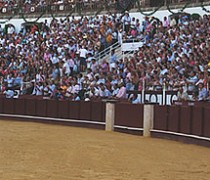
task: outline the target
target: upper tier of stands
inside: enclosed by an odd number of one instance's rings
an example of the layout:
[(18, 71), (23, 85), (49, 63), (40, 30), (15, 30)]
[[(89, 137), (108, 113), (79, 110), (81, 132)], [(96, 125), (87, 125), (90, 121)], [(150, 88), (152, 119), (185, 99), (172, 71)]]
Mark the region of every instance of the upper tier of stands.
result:
[[(120, 9), (121, 8), (125, 8), (126, 5), (122, 5), (122, 2), (117, 0), (39, 0), (41, 1), (35, 0), (1, 0), (0, 3), (0, 16), (11, 16), (11, 14), (15, 14), (17, 15), (22, 13), (30, 15), (36, 15), (40, 13), (47, 13), (45, 14), (54, 13), (58, 14), (61, 13), (67, 13), (72, 10), (76, 11), (78, 13), (83, 12), (100, 11), (104, 10), (107, 11), (115, 11)], [(137, 5), (139, 1), (140, 6), (144, 8), (150, 8), (156, 6), (162, 5), (163, 6), (167, 4), (165, 3), (172, 5), (178, 5), (188, 3), (190, 4), (204, 2), (208, 0), (171, 0), (163, 1), (165, 0), (158, 1), (142, 0), (138, 0), (133, 3), (132, 4), (130, 8), (137, 8), (138, 6)]]

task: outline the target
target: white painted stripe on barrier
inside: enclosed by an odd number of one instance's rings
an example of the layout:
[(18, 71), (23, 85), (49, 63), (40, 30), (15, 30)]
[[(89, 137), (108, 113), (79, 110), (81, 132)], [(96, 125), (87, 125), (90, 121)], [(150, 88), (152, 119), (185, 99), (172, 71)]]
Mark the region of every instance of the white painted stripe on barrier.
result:
[(22, 115), (6, 114), (0, 114), (0, 118), (1, 116), (4, 117), (8, 117), (21, 118), (36, 119), (51, 121), (59, 121), (68, 122), (83, 123), (92, 124), (105, 125), (105, 122), (90, 121), (82, 120), (70, 119), (54, 118), (47, 117), (33, 116)]
[(139, 131), (139, 130), (143, 131), (143, 128), (137, 128), (124, 126), (114, 125), (115, 128), (119, 128), (123, 129), (134, 130)]
[(210, 141), (210, 138), (204, 137), (199, 136), (195, 135), (186, 134), (173, 132), (169, 131), (157, 130), (151, 130), (151, 132), (155, 132), (169, 134), (181, 136), (193, 138), (197, 139)]

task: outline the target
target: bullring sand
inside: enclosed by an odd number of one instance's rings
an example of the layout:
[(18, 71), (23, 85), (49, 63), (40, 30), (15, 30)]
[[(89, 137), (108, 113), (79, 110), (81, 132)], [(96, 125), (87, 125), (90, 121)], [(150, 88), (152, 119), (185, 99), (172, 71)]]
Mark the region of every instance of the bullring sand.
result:
[(0, 180), (210, 180), (210, 149), (208, 148), (165, 140), (148, 138), (113, 132), (107, 132), (100, 130), (78, 128), (67, 126), (53, 125), (38, 123), (7, 121), (0, 121)]

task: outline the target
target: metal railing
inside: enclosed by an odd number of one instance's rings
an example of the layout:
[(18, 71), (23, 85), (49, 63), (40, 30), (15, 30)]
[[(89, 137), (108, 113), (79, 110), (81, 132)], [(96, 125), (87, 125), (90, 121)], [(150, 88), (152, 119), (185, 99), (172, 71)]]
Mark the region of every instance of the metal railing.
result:
[(113, 50), (115, 50), (116, 54), (120, 49), (120, 53), (122, 53), (121, 50), (121, 45), (117, 40), (117, 42), (106, 48), (97, 54), (96, 53), (95, 58), (99, 63), (102, 59), (106, 59), (110, 57), (112, 49)]
[[(106, 61), (110, 61), (109, 60), (111, 56), (111, 51), (114, 50), (115, 50), (115, 54), (117, 58), (117, 60), (122, 59), (124, 60), (125, 56), (126, 57), (132, 56), (135, 51), (136, 50), (131, 50), (124, 52), (122, 49), (122, 44), (118, 42), (117, 42), (113, 44), (102, 51), (95, 55), (95, 59), (100, 63), (104, 58)], [(143, 39), (128, 39), (128, 40), (126, 39), (125, 41), (124, 39), (122, 43), (129, 43), (142, 42), (145, 40)]]

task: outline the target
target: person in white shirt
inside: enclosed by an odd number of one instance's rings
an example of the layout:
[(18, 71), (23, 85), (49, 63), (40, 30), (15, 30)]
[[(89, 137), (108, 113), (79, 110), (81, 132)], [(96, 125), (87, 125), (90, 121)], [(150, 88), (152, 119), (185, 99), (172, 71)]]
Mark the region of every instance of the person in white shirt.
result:
[(14, 91), (12, 90), (6, 90), (7, 91), (4, 91), (5, 96), (6, 94), (6, 98), (13, 98), (14, 96)]
[(97, 88), (96, 88), (94, 83), (91, 83), (89, 88), (86, 93), (86, 96), (91, 99), (91, 98), (95, 98), (99, 96), (99, 92)]
[(134, 104), (140, 104), (141, 102), (139, 96), (138, 98), (138, 94), (132, 94), (130, 98), (131, 103)]
[(56, 88), (56, 84), (55, 86), (54, 82), (50, 82), (50, 84), (48, 90), (49, 90), (48, 93), (50, 96), (51, 98)]
[(196, 89), (196, 85), (195, 85), (198, 80), (197, 76), (195, 71), (193, 71), (189, 73), (189, 76), (186, 81), (187, 81), (188, 86), (188, 90), (190, 91), (194, 91)]
[(70, 98), (72, 95), (72, 89), (73, 87), (70, 82), (67, 82), (67, 87), (65, 97)]
[(111, 96), (111, 93), (102, 82), (99, 86), (99, 88), (98, 95), (102, 98), (106, 98)]
[(71, 93), (74, 94), (78, 94), (80, 89), (79, 84), (78, 85), (76, 81), (73, 81)]
[(119, 30), (118, 31), (118, 41), (121, 45), (123, 42), (123, 36), (122, 29), (121, 29)]
[(176, 26), (177, 22), (176, 22), (175, 18), (172, 18), (170, 22), (170, 27), (172, 27)]
[(84, 78), (82, 82), (82, 89), (86, 89), (84, 90), (88, 89), (89, 84), (90, 86), (90, 81), (87, 75), (85, 76), (84, 77)]
[(117, 56), (115, 53), (115, 52), (114, 48), (111, 52), (110, 59), (110, 70), (112, 70), (112, 68), (116, 68)]
[(38, 96), (43, 95), (43, 91), (44, 89), (43, 85), (39, 82), (34, 82), (34, 87), (32, 93), (32, 95), (34, 95)]
[(113, 92), (112, 90), (112, 96), (115, 97), (116, 97), (117, 93), (118, 95), (119, 89), (117, 84), (114, 84), (112, 87)]
[(125, 87), (123, 82), (120, 83), (120, 88), (117, 95), (115, 96), (119, 99), (125, 99), (126, 97), (126, 87)]
[(7, 32), (9, 35), (13, 34), (15, 31), (14, 27), (12, 25), (8, 25)]
[(73, 59), (71, 58), (67, 60), (68, 64), (70, 68), (70, 75), (72, 75), (74, 70), (75, 63)]
[(63, 73), (67, 76), (69, 76), (71, 72), (70, 67), (68, 61), (65, 61), (62, 67)]
[(52, 63), (52, 64), (56, 64), (60, 61), (59, 60), (56, 54), (55, 53), (51, 59), (50, 59)]
[(122, 19), (123, 24), (124, 28), (124, 30), (127, 34), (129, 32), (131, 23), (131, 18), (128, 12), (129, 11), (125, 11), (125, 14)]
[(168, 20), (166, 16), (165, 16), (162, 23), (163, 23), (163, 27), (166, 28), (170, 27), (168, 26), (170, 25)]
[(43, 87), (42, 83), (39, 82), (36, 86), (35, 89), (36, 87), (36, 95), (38, 96), (42, 96), (43, 95), (43, 91), (44, 87)]
[(81, 47), (79, 50), (80, 56), (79, 55), (80, 59), (80, 71), (83, 72), (86, 70), (87, 64), (86, 59), (88, 52), (86, 48), (85, 47)]
[(49, 96), (49, 87), (48, 82), (46, 82), (44, 83), (43, 94), (45, 97)]
[(98, 67), (98, 61), (97, 63), (95, 58), (92, 58), (90, 66), (91, 71), (94, 73), (97, 71)]
[(6, 82), (7, 80), (7, 87), (10, 88), (12, 87), (14, 82), (14, 77), (13, 79), (12, 74), (8, 74), (10, 75), (8, 76)]
[(42, 73), (40, 69), (36, 75), (36, 82), (43, 82), (45, 79), (45, 77)]

